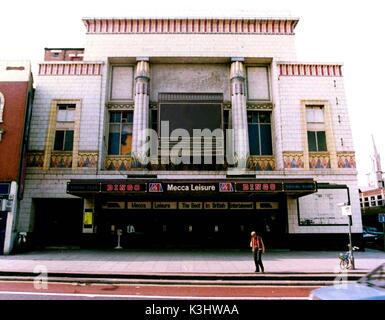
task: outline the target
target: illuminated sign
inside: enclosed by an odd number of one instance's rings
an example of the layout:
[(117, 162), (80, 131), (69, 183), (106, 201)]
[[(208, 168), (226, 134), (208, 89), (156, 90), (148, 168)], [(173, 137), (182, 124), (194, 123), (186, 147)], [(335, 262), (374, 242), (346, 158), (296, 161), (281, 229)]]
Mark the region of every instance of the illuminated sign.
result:
[(202, 203), (203, 202), (179, 202), (178, 205), (179, 209), (201, 209), (203, 208)]
[(83, 233), (93, 233), (93, 209), (88, 209), (90, 208), (86, 209), (85, 209), (83, 213)]
[(80, 192), (78, 193), (87, 192), (100, 192), (100, 183), (96, 183), (92, 184), (88, 183), (68, 183), (67, 186), (67, 192), (70, 193), (75, 193)]
[(316, 184), (314, 183), (284, 183), (284, 190), (287, 191), (316, 191)]
[(153, 202), (153, 208), (156, 209), (177, 209), (177, 202)]
[(165, 186), (165, 191), (170, 192), (214, 192), (218, 191), (218, 184), (214, 183), (166, 183)]
[(267, 182), (265, 183), (261, 183), (257, 182), (259, 183), (235, 183), (235, 188), (236, 192), (273, 192), (282, 191), (282, 184), (280, 183), (271, 183)]
[(219, 191), (222, 192), (234, 192), (233, 184), (230, 182), (222, 182), (220, 183), (219, 184)]
[[(304, 192), (317, 192), (317, 183), (304, 181), (294, 182), (259, 180), (253, 180), (244, 182), (240, 181), (204, 182), (182, 182), (178, 181), (174, 182), (151, 182), (147, 183), (136, 181), (125, 180), (111, 181), (94, 181), (82, 181), (68, 182), (67, 187), (67, 193), (106, 193), (121, 194), (142, 192), (157, 193), (230, 193), (234, 192), (241, 193), (264, 193), (291, 192), (295, 193)], [(7, 182), (0, 185), (0, 195), (8, 195), (10, 186)]]
[(146, 192), (147, 190), (147, 185), (144, 183), (119, 183), (115, 184), (111, 183), (102, 183), (101, 186), (101, 192), (112, 192), (116, 193), (139, 192)]
[(205, 202), (204, 204), (204, 208), (207, 209), (228, 209), (228, 202)]
[(102, 209), (125, 209), (125, 202), (121, 201), (109, 201), (102, 205)]
[(254, 203), (252, 202), (230, 202), (230, 209), (254, 209)]
[(162, 183), (149, 183), (149, 192), (163, 192), (163, 190)]
[(151, 202), (127, 202), (127, 208), (130, 209), (151, 209)]

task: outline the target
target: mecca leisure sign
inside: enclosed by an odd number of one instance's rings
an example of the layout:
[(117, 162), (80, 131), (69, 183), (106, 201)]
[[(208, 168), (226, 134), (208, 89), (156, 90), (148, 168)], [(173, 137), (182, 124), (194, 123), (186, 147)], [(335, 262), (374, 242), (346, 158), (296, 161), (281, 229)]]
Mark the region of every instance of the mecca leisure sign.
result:
[(107, 181), (90, 183), (74, 182), (69, 182), (67, 188), (67, 193), (108, 193), (112, 194), (135, 193), (220, 193), (273, 193), (286, 191), (288, 192), (311, 191), (316, 192), (316, 183), (290, 183), (279, 181), (260, 180), (250, 181), (238, 181), (206, 182), (182, 182), (178, 181), (162, 182), (137, 182), (121, 180), (109, 182)]
[[(171, 192), (169, 193), (178, 192), (182, 193), (187, 192), (197, 193), (195, 192), (219, 192), (219, 190), (223, 190), (223, 188), (220, 184), (216, 183), (182, 183), (176, 182), (178, 183), (149, 183), (149, 189), (148, 187), (149, 192)], [(231, 192), (231, 187), (228, 191)]]

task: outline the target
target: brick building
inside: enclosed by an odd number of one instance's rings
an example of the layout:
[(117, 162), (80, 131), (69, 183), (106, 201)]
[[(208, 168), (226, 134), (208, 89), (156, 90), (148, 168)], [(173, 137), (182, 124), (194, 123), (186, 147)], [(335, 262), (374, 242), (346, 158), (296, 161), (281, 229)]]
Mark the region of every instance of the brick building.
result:
[[(22, 202), (18, 230), (30, 232), (38, 245), (89, 245), (114, 247), (118, 233), (122, 233), (122, 245), (155, 245), (150, 235), (157, 237), (155, 244), (208, 246), (212, 245), (247, 246), (250, 232), (255, 229), (262, 233), (269, 247), (285, 248), (320, 248), (345, 247), (347, 243), (347, 218), (341, 214), (338, 204), (350, 202), (353, 214), (353, 240), (360, 241), (362, 230), (353, 145), (343, 81), (342, 64), (303, 63), (296, 60), (294, 31), (299, 19), (289, 18), (266, 19), (236, 18), (183, 18), (123, 19), (85, 18), (86, 39), (85, 50), (77, 49), (82, 61), (69, 61), (60, 49), (46, 49), (46, 61), (39, 64), (29, 146), (25, 196)], [(207, 144), (204, 137), (195, 136), (195, 130), (222, 131)], [(146, 138), (150, 131), (152, 135), (148, 144)]]
[(33, 92), (33, 81), (30, 63), (26, 61), (0, 61), (0, 254), (7, 254), (12, 250), (14, 239), (16, 235), (16, 221), (19, 208), (19, 200), (22, 199), (24, 186), (25, 168), (29, 124), (32, 110)]

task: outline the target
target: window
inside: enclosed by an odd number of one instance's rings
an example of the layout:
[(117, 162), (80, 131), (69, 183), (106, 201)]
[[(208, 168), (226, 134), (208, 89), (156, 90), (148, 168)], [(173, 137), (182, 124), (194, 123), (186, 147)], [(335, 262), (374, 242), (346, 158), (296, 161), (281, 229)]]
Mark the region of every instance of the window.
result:
[(271, 116), (270, 112), (266, 112), (248, 111), (247, 115), (248, 119), (249, 142), (250, 150), (250, 155), (272, 155), (272, 147), (271, 124)]
[(223, 110), (223, 126), (224, 144), (225, 149), (227, 146), (227, 129), (230, 129), (230, 110)]
[(132, 141), (133, 119), (133, 111), (120, 111), (118, 112), (110, 112), (109, 129), (108, 155), (128, 155), (131, 153)]
[(73, 141), (74, 131), (72, 130), (56, 130), (55, 134), (54, 149), (56, 151), (72, 151), (73, 149)]
[(371, 206), (376, 206), (375, 196), (371, 196), (370, 198), (371, 202)]
[(57, 107), (58, 108), (56, 118), (56, 127), (54, 145), (54, 151), (73, 151), (74, 130), (75, 116), (76, 108), (76, 104), (58, 104)]
[(307, 132), (308, 138), (308, 143), (309, 151), (327, 151), (325, 131), (309, 131)]
[(307, 106), (306, 109), (307, 133), (308, 143), (308, 148), (310, 152), (327, 151), (326, 134), (325, 129), (324, 114), (324, 110), (323, 106)]
[(155, 131), (156, 132), (158, 132), (158, 110), (156, 109), (152, 109), (151, 112), (151, 129)]

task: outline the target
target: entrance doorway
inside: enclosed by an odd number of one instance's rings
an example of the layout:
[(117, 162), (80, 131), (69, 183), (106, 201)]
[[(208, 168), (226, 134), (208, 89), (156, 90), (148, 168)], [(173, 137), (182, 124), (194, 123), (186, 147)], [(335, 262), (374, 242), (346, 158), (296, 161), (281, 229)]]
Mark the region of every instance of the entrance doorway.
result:
[(4, 254), (4, 245), (6, 229), (7, 220), (8, 212), (4, 211), (0, 211), (0, 255)]
[(181, 248), (186, 247), (196, 247), (201, 248), (212, 247), (235, 248), (248, 248), (249, 244), (251, 231), (256, 231), (261, 234), (264, 239), (267, 248), (286, 248), (287, 220), (286, 207), (273, 210), (182, 210), (178, 209), (172, 210), (158, 210), (154, 209), (142, 210), (99, 210), (96, 220), (97, 226), (97, 234), (101, 245), (112, 247), (116, 245), (118, 229), (122, 230), (121, 242), (123, 247), (156, 247), (160, 246)]
[(34, 199), (35, 212), (34, 238), (37, 245), (41, 247), (56, 246), (78, 246), (81, 240), (82, 224), (82, 219), (83, 199)]

